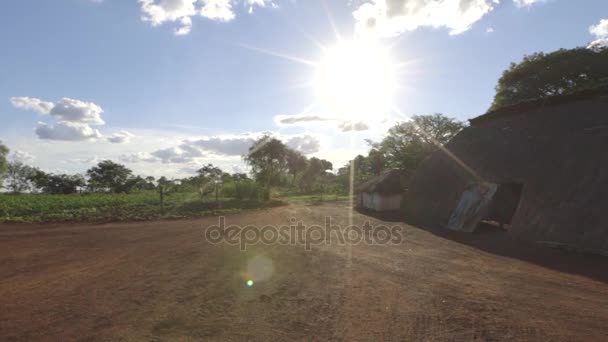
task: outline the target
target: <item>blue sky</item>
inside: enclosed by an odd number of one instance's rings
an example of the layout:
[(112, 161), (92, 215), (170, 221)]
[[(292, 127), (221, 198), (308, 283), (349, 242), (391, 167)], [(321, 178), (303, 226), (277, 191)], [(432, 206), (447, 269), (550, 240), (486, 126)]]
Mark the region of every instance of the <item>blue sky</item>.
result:
[[(405, 116), (438, 112), (464, 120), (482, 114), (492, 101), (496, 81), (508, 64), (532, 52), (584, 46), (608, 37), (608, 4), (605, 0), (570, 1), (566, 0), (446, 0), (435, 2), (420, 0), (333, 1), (311, 0), (106, 0), (4, 1), (0, 13), (0, 138), (13, 152), (12, 157), (54, 172), (82, 172), (101, 159), (119, 160), (141, 174), (179, 176), (190, 174), (199, 164), (212, 162), (229, 171), (244, 169), (240, 156), (249, 142), (263, 132), (271, 132), (302, 152), (332, 160), (337, 168), (354, 155), (366, 151), (365, 138), (378, 140), (393, 122), (404, 119), (391, 113), (370, 113), (357, 117), (357, 122), (367, 121), (352, 131), (344, 131), (344, 120), (309, 120), (290, 125), (282, 124), (279, 119), (296, 115), (316, 101), (315, 87), (309, 85), (315, 76), (315, 67), (276, 56), (272, 53), (315, 62), (323, 60), (324, 52), (317, 44), (329, 49), (339, 44), (335, 30), (346, 40), (370, 37), (388, 49), (394, 63), (407, 63), (395, 73), (399, 86), (391, 101)], [(309, 110), (317, 117), (331, 115), (322, 104)], [(364, 25), (371, 16), (375, 26)]]

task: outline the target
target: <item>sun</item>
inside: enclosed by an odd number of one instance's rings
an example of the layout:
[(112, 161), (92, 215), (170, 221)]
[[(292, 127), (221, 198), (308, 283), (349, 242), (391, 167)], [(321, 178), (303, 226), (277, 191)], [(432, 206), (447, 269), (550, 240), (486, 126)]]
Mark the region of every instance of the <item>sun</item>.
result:
[(316, 73), (314, 83), (317, 99), (324, 109), (343, 119), (358, 120), (375, 116), (390, 110), (396, 85), (395, 76), (395, 67), (390, 57), (388, 49), (375, 41), (359, 39), (355, 40), (343, 41), (334, 47), (325, 49), (323, 58), (316, 65)]

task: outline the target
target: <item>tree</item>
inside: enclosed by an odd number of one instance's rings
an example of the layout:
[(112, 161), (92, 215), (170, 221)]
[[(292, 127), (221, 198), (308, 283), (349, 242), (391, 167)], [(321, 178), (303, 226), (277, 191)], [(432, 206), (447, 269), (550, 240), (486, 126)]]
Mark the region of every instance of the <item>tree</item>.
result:
[(79, 188), (86, 186), (85, 178), (81, 175), (71, 175), (61, 174), (57, 175), (53, 174), (48, 174), (35, 168), (29, 179), (35, 188), (39, 189), (43, 192), (49, 194), (72, 194), (77, 193)]
[(220, 168), (215, 166), (212, 164), (208, 164), (197, 171), (198, 175), (199, 175), (198, 180), (199, 192), (201, 201), (203, 201), (208, 194), (215, 192), (217, 197), (217, 183), (222, 179), (223, 172)]
[(127, 182), (132, 178), (132, 171), (123, 165), (114, 162), (110, 160), (104, 160), (97, 165), (86, 171), (89, 179), (89, 187), (95, 191), (107, 191), (114, 193), (129, 192), (132, 186), (131, 182)]
[(8, 168), (8, 163), (7, 158), (9, 151), (9, 150), (0, 140), (0, 185), (2, 182), (2, 180)]
[(495, 110), (504, 106), (512, 105), (524, 101), (543, 99), (555, 95), (567, 94), (586, 89), (594, 88), (608, 84), (608, 48), (591, 49), (581, 47), (573, 49), (561, 49), (547, 54), (540, 52), (525, 56), (520, 63), (511, 63), (510, 67), (504, 71), (496, 87), (496, 94), (490, 110)]
[(31, 189), (30, 177), (34, 171), (33, 168), (18, 161), (13, 161), (8, 163), (8, 164), (5, 182), (5, 187), (15, 194), (23, 192)]
[(445, 144), (467, 125), (464, 123), (440, 114), (433, 114), (431, 115), (413, 116), (411, 121), (399, 123), (389, 129), (387, 136), (379, 144), (374, 144), (374, 148), (383, 153), (386, 162), (386, 166), (401, 170), (406, 180), (417, 167), (420, 162), (439, 147)]
[(272, 185), (278, 183), (279, 177), (286, 165), (287, 147), (279, 140), (270, 136), (266, 135), (255, 142), (249, 149), (248, 154), (243, 158), (251, 167), (252, 172), (255, 176), (255, 180), (266, 185), (266, 193), (264, 196), (267, 200), (270, 196), (270, 189)]
[(298, 174), (304, 172), (307, 166), (307, 160), (305, 156), (298, 152), (291, 149), (287, 149), (286, 160), (287, 165), (288, 173), (292, 175), (291, 185), (293, 185)]
[(331, 162), (314, 157), (309, 160), (308, 166), (302, 176), (300, 180), (300, 188), (303, 192), (310, 193), (313, 189), (313, 184), (325, 175), (327, 170), (333, 169), (333, 166)]
[(368, 154), (368, 161), (370, 170), (373, 175), (379, 175), (385, 169), (386, 163), (386, 159), (384, 153), (378, 149), (372, 148)]

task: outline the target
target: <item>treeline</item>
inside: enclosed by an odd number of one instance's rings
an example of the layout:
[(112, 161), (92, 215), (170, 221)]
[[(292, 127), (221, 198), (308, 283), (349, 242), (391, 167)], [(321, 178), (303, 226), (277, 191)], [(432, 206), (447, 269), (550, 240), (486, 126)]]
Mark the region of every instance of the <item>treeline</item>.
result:
[(87, 170), (85, 174), (59, 174), (49, 173), (18, 161), (7, 161), (8, 148), (0, 143), (0, 179), (5, 189), (10, 193), (17, 194), (26, 192), (52, 194), (72, 194), (85, 192), (104, 193), (126, 193), (155, 190), (166, 193), (175, 192), (197, 192), (202, 201), (211, 198), (225, 197), (240, 199), (269, 199), (271, 187), (278, 186), (295, 189), (302, 193), (325, 192), (336, 176), (329, 172), (333, 167), (329, 161), (316, 158), (308, 158), (287, 146), (281, 141), (270, 136), (264, 136), (255, 142), (243, 158), (251, 168), (251, 177), (244, 173), (229, 173), (212, 164), (203, 165), (194, 176), (177, 179), (146, 177), (134, 175), (133, 171), (123, 165), (110, 160), (104, 160)]

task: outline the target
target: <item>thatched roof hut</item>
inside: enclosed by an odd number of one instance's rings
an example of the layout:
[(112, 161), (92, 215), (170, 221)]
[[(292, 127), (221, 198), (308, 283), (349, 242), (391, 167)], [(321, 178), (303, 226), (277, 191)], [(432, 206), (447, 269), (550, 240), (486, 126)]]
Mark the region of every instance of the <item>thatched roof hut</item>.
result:
[(354, 191), (357, 195), (356, 200), (356, 207), (378, 211), (392, 211), (399, 210), (401, 205), (403, 188), (402, 189), (401, 176), (398, 170), (386, 170), (380, 174), (362, 183), (355, 187)]
[(511, 224), (509, 231), (530, 240), (568, 246), (603, 253), (608, 253), (608, 225), (604, 216), (608, 208), (608, 91), (573, 96), (563, 99), (514, 106), (473, 119), (470, 127), (466, 128), (441, 150), (424, 160), (411, 178), (405, 204), (407, 213), (421, 223), (446, 227), (463, 191), (473, 183), (496, 185), (495, 203), (491, 203), (485, 213), (489, 216), (495, 215), (504, 223)]

